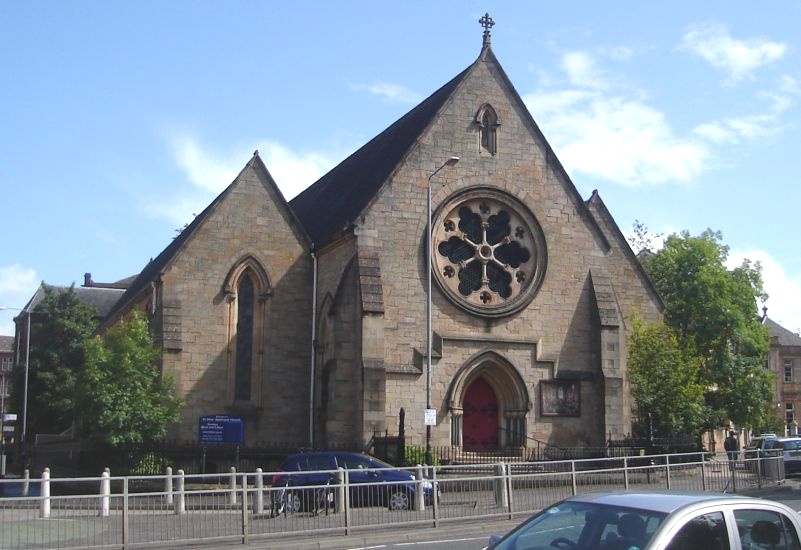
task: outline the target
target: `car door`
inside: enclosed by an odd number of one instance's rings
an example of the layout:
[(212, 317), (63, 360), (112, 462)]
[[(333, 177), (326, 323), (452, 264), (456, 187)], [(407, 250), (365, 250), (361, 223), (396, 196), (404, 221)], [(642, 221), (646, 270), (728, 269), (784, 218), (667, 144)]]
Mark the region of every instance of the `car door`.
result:
[(336, 470), (336, 464), (333, 455), (327, 454), (310, 454), (301, 456), (299, 461), (301, 471), (308, 472), (300, 476), (293, 485), (316, 486), (326, 485), (332, 477), (332, 473)]
[(338, 454), (336, 458), (338, 466), (347, 470), (351, 487), (351, 502), (363, 506), (373, 506), (380, 505), (383, 501), (383, 485), (384, 477), (382, 471), (374, 469), (372, 464), (368, 458), (357, 454)]
[(757, 550), (765, 549), (776, 550), (801, 550), (797, 528), (793, 521), (786, 515), (780, 511), (757, 509), (735, 509), (733, 513), (742, 549)]
[(731, 550), (728, 530), (723, 511), (718, 510), (696, 515), (688, 520), (675, 532), (665, 550), (686, 550), (691, 549), (714, 550)]

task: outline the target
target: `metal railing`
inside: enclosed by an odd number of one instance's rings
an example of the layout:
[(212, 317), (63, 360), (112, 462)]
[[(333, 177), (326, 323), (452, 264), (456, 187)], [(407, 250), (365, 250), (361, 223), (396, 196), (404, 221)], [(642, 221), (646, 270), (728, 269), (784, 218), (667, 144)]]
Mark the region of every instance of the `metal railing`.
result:
[[(724, 455), (692, 454), (640, 456), (541, 462), (518, 462), (391, 469), (394, 476), (381, 476), (382, 470), (341, 470), (321, 473), (329, 480), (325, 485), (304, 485), (303, 478), (288, 479), (315, 472), (261, 472), (196, 475), (167, 471), (167, 475), (114, 477), (107, 472), (95, 478), (50, 478), (47, 469), (39, 479), (0, 480), (0, 547), (6, 549), (39, 548), (117, 548), (154, 547), (201, 540), (243, 544), (253, 541), (274, 541), (302, 534), (345, 533), (401, 525), (438, 526), (444, 523), (483, 518), (510, 518), (527, 515), (564, 498), (585, 492), (621, 489), (666, 489), (729, 492), (781, 483), (785, 475), (781, 456), (728, 461)], [(399, 469), (415, 475), (414, 479), (377, 482), (369, 479), (397, 479)]]

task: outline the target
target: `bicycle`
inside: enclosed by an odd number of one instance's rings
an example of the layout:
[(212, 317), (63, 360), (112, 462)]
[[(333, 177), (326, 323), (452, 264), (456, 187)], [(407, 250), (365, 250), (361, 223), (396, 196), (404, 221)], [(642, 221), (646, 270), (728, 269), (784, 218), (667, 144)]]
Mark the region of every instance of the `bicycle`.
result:
[(295, 514), (303, 511), (307, 511), (315, 516), (324, 511), (327, 516), (334, 501), (334, 494), (329, 481), (324, 485), (316, 488), (298, 489), (293, 489), (288, 486), (282, 487), (276, 491), (273, 491), (273, 500), (271, 508), (271, 517), (276, 517), (280, 515)]

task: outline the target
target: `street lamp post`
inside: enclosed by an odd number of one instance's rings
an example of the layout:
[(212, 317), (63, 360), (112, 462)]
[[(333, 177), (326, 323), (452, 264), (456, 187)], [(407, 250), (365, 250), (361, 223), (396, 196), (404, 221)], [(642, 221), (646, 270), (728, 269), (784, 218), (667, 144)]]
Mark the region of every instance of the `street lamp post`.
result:
[(431, 399), (432, 371), (432, 248), (433, 238), (431, 184), (432, 178), (445, 167), (454, 166), (459, 160), (459, 156), (452, 156), (429, 175), (427, 182), (427, 210), (426, 251), (427, 297), (427, 347), (426, 356), (427, 360), (426, 385), (426, 412), (425, 416), (426, 438), (426, 444), (425, 457), (426, 465), (430, 466), (433, 462), (431, 444), (431, 423), (428, 418), (432, 408)]
[(27, 314), (26, 329), (25, 362), (24, 372), (23, 397), (22, 430), (20, 436), (20, 441), (23, 446), (26, 440), (27, 426), (28, 383), (29, 377), (29, 371), (31, 323), (31, 310), (10, 307), (0, 306), (0, 310), (12, 310)]

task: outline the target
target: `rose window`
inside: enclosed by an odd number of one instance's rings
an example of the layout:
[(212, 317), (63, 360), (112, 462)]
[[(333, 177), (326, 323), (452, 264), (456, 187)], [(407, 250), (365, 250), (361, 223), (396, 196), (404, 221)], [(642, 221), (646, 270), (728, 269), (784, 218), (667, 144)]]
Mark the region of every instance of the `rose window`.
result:
[(492, 315), (503, 315), (517, 310), (531, 299), (541, 279), (544, 265), (544, 240), (535, 219), (521, 203), (495, 190), (471, 190), (459, 196), (441, 211), (435, 221), (434, 230), (433, 263), (437, 280), (446, 293), (459, 304), (474, 312)]

